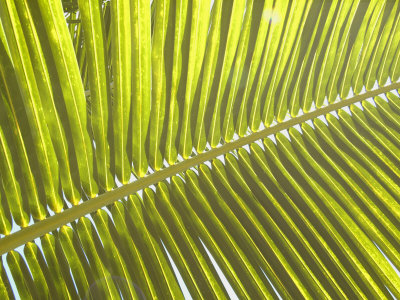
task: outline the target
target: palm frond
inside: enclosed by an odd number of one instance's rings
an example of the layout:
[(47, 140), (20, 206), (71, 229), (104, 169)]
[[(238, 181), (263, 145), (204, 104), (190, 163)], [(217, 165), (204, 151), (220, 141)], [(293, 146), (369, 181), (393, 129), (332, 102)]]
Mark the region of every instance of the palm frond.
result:
[[(260, 142), (251, 144), (249, 150), (241, 149), (225, 155), (223, 160), (216, 159), (158, 184), (154, 190), (146, 188), (141, 196), (130, 196), (75, 222), (41, 238), (43, 247), (52, 247), (55, 252), (61, 246), (60, 255), (65, 255), (80, 297), (92, 293), (121, 294), (127, 298), (144, 296), (150, 298), (161, 296), (182, 297), (170, 258), (176, 265), (192, 297), (225, 297), (226, 290), (216, 273), (214, 259), (239, 297), (275, 297), (277, 293), (283, 297), (294, 297), (300, 293), (305, 297), (390, 297), (388, 290), (398, 298), (400, 279), (390, 263), (399, 268), (400, 219), (399, 186), (391, 181), (400, 177), (397, 167), (399, 156), (381, 154), (399, 151), (400, 143), (393, 138), (379, 139), (388, 130), (395, 132), (399, 130), (400, 111), (398, 105), (399, 98), (391, 95), (389, 104), (381, 98), (374, 103), (364, 102), (362, 108), (356, 106), (304, 123), (298, 129), (290, 128), (287, 136), (280, 132)], [(23, 248), (31, 273), (24, 271), (26, 264), (17, 252), (7, 253), (7, 258), (14, 267), (10, 270), (16, 281), (22, 275), (21, 286), (31, 292), (29, 284), (33, 280), (35, 288), (59, 284), (55, 279), (44, 276), (48, 268), (56, 268), (31, 258), (51, 255), (29, 243)], [(76, 293), (68, 290), (67, 279), (60, 278), (65, 293)], [(382, 120), (382, 126), (368, 133), (378, 118)], [(383, 119), (382, 106), (391, 117)], [(366, 132), (362, 136), (356, 128)]]
[(227, 298), (231, 288), (239, 298), (321, 298), (387, 298), (400, 296), (400, 231), (400, 157), (400, 82), (400, 1), (272, 1), (236, 0), (232, 1), (166, 0), (143, 1), (115, 0), (108, 1), (0, 0), (0, 234), (0, 252), (3, 256), (0, 278), (0, 293), (6, 297), (47, 298), (55, 294), (57, 298), (181, 298), (187, 296), (185, 290), (194, 298)]

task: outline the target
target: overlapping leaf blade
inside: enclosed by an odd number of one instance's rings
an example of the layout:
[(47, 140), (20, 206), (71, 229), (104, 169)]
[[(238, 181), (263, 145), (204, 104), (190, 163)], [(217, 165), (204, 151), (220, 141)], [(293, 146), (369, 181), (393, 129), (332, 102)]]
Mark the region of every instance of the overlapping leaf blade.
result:
[[(5, 259), (17, 288), (11, 291), (2, 268), (0, 293), (24, 297), (97, 298), (107, 296), (133, 298), (183, 298), (182, 280), (193, 298), (224, 298), (232, 291), (242, 298), (304, 297), (309, 298), (387, 298), (400, 293), (399, 277), (390, 265), (400, 268), (400, 188), (399, 184), (400, 106), (397, 90), (375, 98), (388, 90), (384, 85), (396, 83), (400, 75), (399, 3), (395, 1), (216, 1), (146, 0), (79, 1), (79, 6), (64, 1), (65, 15), (59, 0), (18, 1), (0, 0), (0, 158), (1, 182), (0, 232), (6, 235), (34, 220), (43, 220), (51, 211), (59, 213), (73, 203), (77, 212), (82, 199), (94, 198), (99, 191), (105, 194), (115, 186), (152, 173), (162, 179), (164, 168), (183, 171), (175, 163), (211, 150), (207, 159), (215, 159), (177, 175), (162, 183), (155, 181), (155, 189), (143, 189), (143, 196), (132, 195), (92, 214), (53, 231), (20, 250), (8, 252)], [(299, 130), (289, 126), (294, 119), (275, 127), (289, 131), (250, 145), (249, 151), (231, 148), (220, 160), (213, 157), (213, 148), (299, 115), (323, 107), (318, 118), (302, 124)], [(337, 108), (352, 92), (357, 96), (347, 102), (364, 101), (323, 117), (331, 106)], [(220, 267), (232, 290), (219, 277)]]

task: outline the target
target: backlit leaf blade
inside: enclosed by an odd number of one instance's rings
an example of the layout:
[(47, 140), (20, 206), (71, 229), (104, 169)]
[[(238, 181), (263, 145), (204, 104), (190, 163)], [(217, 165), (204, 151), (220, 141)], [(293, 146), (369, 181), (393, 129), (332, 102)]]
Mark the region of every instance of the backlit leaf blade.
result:
[(158, 170), (162, 168), (163, 164), (163, 157), (161, 153), (161, 136), (163, 132), (164, 119), (165, 115), (166, 97), (166, 86), (165, 59), (166, 53), (164, 52), (168, 23), (169, 11), (171, 4), (165, 0), (155, 2), (155, 6), (156, 12), (154, 34), (152, 44), (152, 56), (151, 60), (152, 76), (152, 101), (150, 121), (149, 140), (149, 162), (154, 170)]
[(12, 161), (12, 158), (9, 147), (2, 128), (0, 128), (0, 169), (1, 171), (0, 176), (9, 205), (14, 220), (20, 227), (25, 227), (28, 225), (29, 221), (28, 215), (25, 210), (19, 182), (17, 180), (14, 170), (14, 165)]
[(227, 249), (221, 249), (216, 240), (199, 217), (190, 207), (184, 185), (181, 179), (174, 176), (171, 180), (172, 184), (171, 189), (171, 193), (181, 201), (180, 206), (176, 208), (182, 213), (181, 215), (190, 217), (191, 219), (195, 221), (193, 224), (200, 236), (202, 241), (207, 247), (223, 271), (228, 280), (230, 280), (230, 284), (236, 293), (240, 296), (250, 297), (248, 293), (253, 290), (246, 291), (247, 282), (243, 283), (241, 277), (242, 274), (239, 275), (233, 267), (226, 254)]
[[(374, 25), (377, 22), (385, 2), (380, 2), (367, 3), (363, 4), (368, 6), (362, 19), (361, 24), (356, 23), (352, 26), (358, 26), (357, 36), (353, 44), (350, 44), (351, 49), (350, 56), (348, 60), (344, 66), (343, 73), (339, 90), (339, 94), (341, 98), (346, 98), (349, 92), (352, 81), (353, 73), (356, 80), (359, 75), (359, 71), (355, 73), (356, 68), (359, 64), (359, 57), (363, 60), (365, 57), (367, 51), (367, 47), (362, 47), (364, 42), (369, 43), (371, 36), (376, 28), (373, 26), (368, 26), (370, 20)], [(360, 55), (360, 51), (362, 51), (362, 55)], [(361, 68), (357, 68), (358, 70)]]
[(45, 43), (42, 48), (39, 36), (40, 32), (34, 26), (41, 26), (34, 20), (36, 16), (32, 15), (31, 11), (39, 8), (33, 4), (30, 9), (27, 1), (16, 1), (16, 7), (22, 22), (27, 26), (23, 26), (28, 48), (34, 62), (33, 68), (37, 82), (39, 92), (41, 96), (41, 100), (47, 125), (57, 158), (57, 160), (60, 165), (59, 169), (62, 187), (68, 201), (76, 205), (80, 199), (80, 194), (77, 189), (73, 180), (68, 156), (69, 154), (68, 144), (62, 122), (57, 111), (55, 103), (56, 100), (53, 93), (50, 76), (44, 54), (45, 51), (50, 51)]
[(131, 219), (138, 230), (140, 230), (142, 245), (148, 249), (146, 254), (148, 263), (150, 259), (152, 266), (150, 270), (153, 280), (159, 280), (155, 283), (158, 285), (158, 293), (165, 296), (177, 297), (181, 297), (181, 291), (179, 288), (166, 257), (161, 249), (159, 242), (155, 238), (151, 230), (145, 222), (145, 213), (143, 205), (141, 203), (141, 199), (134, 195), (135, 196), (130, 196), (126, 206)]
[(357, 18), (357, 12), (362, 10), (362, 8), (368, 3), (364, 4), (359, 1), (353, 1), (351, 9), (346, 23), (343, 24), (343, 33), (338, 45), (334, 60), (336, 62), (333, 67), (329, 79), (327, 89), (327, 95), (329, 103), (333, 103), (336, 99), (339, 93), (340, 85), (339, 87), (339, 82), (341, 82), (341, 71), (343, 66), (346, 61), (346, 52), (349, 45), (352, 31), (352, 27), (357, 26), (358, 22), (358, 18), (361, 18), (362, 16)]
[(3, 262), (0, 262), (1, 273), (0, 274), (0, 297), (4, 298), (4, 299), (8, 298), (11, 299), (15, 299), (15, 297), (11, 289), (11, 286), (6, 273), (5, 274), (4, 266)]
[[(324, 53), (325, 43), (329, 50), (333, 39), (333, 35), (329, 33), (331, 32), (331, 27), (333, 27), (332, 30), (336, 29), (335, 26), (337, 18), (341, 18), (336, 13), (337, 8), (338, 10), (343, 6), (343, 3), (339, 1), (332, 2), (324, 2), (323, 8), (329, 8), (326, 16), (321, 20), (323, 25), (322, 30), (319, 37), (315, 39), (313, 47), (315, 47), (314, 53), (310, 57), (310, 68), (307, 75), (303, 74), (304, 78), (305, 86), (302, 90), (301, 98), (304, 98), (302, 102), (302, 108), (304, 112), (310, 111), (313, 104), (316, 104), (314, 100), (318, 100), (320, 105), (323, 99), (314, 99), (315, 95), (314, 92), (319, 86), (314, 87), (317, 83), (314, 75), (319, 73), (320, 67), (319, 65), (320, 59), (324, 60)], [(328, 42), (324, 43), (327, 38)], [(320, 71), (324, 71), (323, 67)]]
[(340, 32), (343, 27), (348, 22), (346, 19), (350, 11), (351, 14), (351, 8), (355, 6), (353, 1), (347, 1), (345, 2), (339, 1), (337, 8), (337, 15), (334, 20), (332, 32), (326, 49), (323, 58), (321, 65), (321, 69), (319, 75), (314, 94), (315, 96), (315, 104), (317, 108), (322, 107), (326, 93), (326, 88), (331, 72), (334, 67), (336, 55), (338, 48), (338, 44), (340, 44)]
[(253, 9), (253, 1), (249, 1), (247, 5), (242, 27), (242, 31), (240, 35), (236, 57), (235, 65), (234, 66), (231, 87), (228, 98), (228, 101), (226, 105), (226, 111), (223, 115), (222, 138), (227, 142), (231, 140), (234, 134), (233, 121), (233, 108), (240, 84), (240, 82), (245, 64), (247, 51), (246, 51), (249, 47), (250, 32), (251, 28), (251, 24)]
[(148, 165), (145, 149), (145, 143), (149, 125), (151, 105), (151, 39), (150, 14), (150, 6), (147, 0), (140, 0), (131, 2), (132, 38), (132, 92), (133, 96), (132, 103), (132, 154), (133, 168), (135, 173), (138, 177), (142, 177), (147, 173)]
[(33, 70), (28, 50), (17, 13), (15, 5), (12, 1), (3, 0), (0, 10), (2, 21), (9, 25), (5, 26), (5, 30), (13, 61), (16, 72), (17, 81), (21, 92), (24, 105), (28, 118), (37, 156), (39, 160), (41, 174), (45, 189), (47, 202), (53, 211), (59, 212), (63, 205), (61, 199), (58, 194), (58, 166), (56, 162), (56, 157), (47, 126), (45, 123), (44, 113), (40, 101), (40, 96)]
[(201, 86), (201, 91), (198, 109), (194, 140), (193, 143), (196, 150), (200, 153), (204, 151), (207, 143), (206, 130), (205, 118), (208, 102), (209, 104), (211, 91), (213, 84), (213, 75), (215, 72), (217, 65), (218, 54), (220, 45), (221, 24), (222, 4), (223, 4), (221, 0), (217, 0), (214, 4), (211, 13), (211, 28), (208, 37), (206, 52), (205, 52), (203, 76)]
[(77, 296), (75, 290), (68, 289), (68, 277), (70, 277), (70, 273), (63, 272), (62, 267), (63, 266), (62, 261), (65, 258), (61, 256), (59, 252), (60, 248), (59, 241), (54, 235), (47, 234), (41, 238), (42, 249), (49, 271), (49, 273), (52, 278), (52, 282), (54, 282), (55, 290), (55, 297), (66, 299), (73, 298)]
[(109, 262), (108, 266), (110, 266), (113, 271), (113, 276), (120, 277), (116, 281), (124, 298), (138, 298), (138, 296), (134, 286), (134, 283), (127, 269), (128, 266), (127, 261), (124, 260), (114, 242), (110, 233), (110, 226), (109, 222), (111, 222), (107, 214), (104, 210), (99, 210), (94, 217), (95, 224), (100, 237), (104, 247), (105, 252)]
[[(289, 93), (289, 84), (293, 79), (294, 71), (295, 67), (295, 63), (298, 59), (301, 46), (301, 39), (305, 34), (304, 29), (306, 24), (306, 20), (309, 18), (311, 5), (309, 1), (303, 10), (303, 18), (300, 19), (300, 23), (293, 23), (296, 25), (293, 27), (298, 27), (298, 31), (294, 42), (292, 36), (287, 42), (293, 41), (293, 45), (291, 47), (287, 47), (288, 49), (293, 48), (292, 53), (287, 57), (287, 61), (285, 71), (285, 73), (282, 69), (284, 64), (284, 60), (281, 64), (280, 70), (282, 79), (281, 80), (281, 87), (280, 92), (276, 91), (275, 96), (273, 101), (276, 102), (275, 110), (276, 120), (281, 123), (287, 116), (288, 111)], [(258, 124), (254, 124), (255, 126)], [(293, 26), (293, 24), (290, 25)]]
[(84, 262), (79, 256), (79, 252), (81, 247), (76, 236), (71, 228), (72, 227), (64, 226), (59, 230), (59, 237), (62, 248), (69, 265), (71, 268), (71, 272), (74, 278), (75, 283), (80, 297), (88, 297), (90, 300), (102, 295), (93, 295), (93, 293), (90, 289), (90, 285), (93, 281), (91, 274), (85, 274), (85, 265), (88, 269), (88, 265), (85, 258)]
[(110, 190), (114, 185), (114, 181), (110, 172), (110, 154), (107, 135), (108, 131), (108, 102), (111, 101), (110, 88), (110, 81), (108, 75), (107, 64), (107, 52), (105, 46), (104, 25), (102, 17), (101, 5), (100, 1), (79, 0), (80, 7), (82, 27), (85, 38), (88, 66), (88, 74), (90, 86), (91, 114), (91, 121), (94, 138), (96, 145), (95, 152), (97, 167), (98, 179), (101, 186), (106, 190)]
[(182, 249), (176, 245), (176, 243), (172, 237), (172, 234), (168, 231), (167, 226), (163, 221), (155, 220), (154, 209), (155, 196), (154, 192), (150, 189), (144, 189), (144, 200), (148, 214), (154, 226), (160, 235), (162, 239), (164, 246), (168, 251), (170, 255), (175, 263), (189, 292), (192, 297), (207, 297), (207, 291), (206, 287), (203, 283), (199, 278), (195, 278), (194, 269), (187, 265), (190, 263), (182, 253)]
[[(379, 81), (381, 80), (383, 74), (382, 70), (385, 68), (388, 51), (390, 48), (390, 44), (393, 40), (398, 22), (399, 18), (396, 18), (396, 14), (399, 9), (398, 3), (391, 3), (389, 2), (386, 7), (386, 10), (390, 9), (390, 15), (386, 18), (387, 14), (383, 16), (382, 26), (384, 26), (377, 41), (375, 45), (373, 54), (371, 57), (371, 61), (364, 76), (364, 80), (366, 88), (366, 90), (371, 90), (377, 79), (380, 85), (386, 84)], [(388, 74), (386, 74), (386, 78), (388, 78)]]
[[(302, 28), (301, 23), (305, 24), (305, 19), (302, 15), (307, 16), (311, 4), (309, 1), (306, 5), (306, 1), (297, 1), (293, 3), (289, 3), (290, 9), (287, 19), (287, 24), (280, 41), (280, 48), (275, 56), (276, 63), (274, 67), (269, 88), (268, 88), (266, 100), (264, 102), (264, 106), (262, 116), (263, 123), (267, 128), (272, 122), (274, 117), (275, 103), (275, 95), (279, 80), (285, 70), (285, 64), (290, 55), (290, 51), (293, 47), (297, 48), (293, 44), (298, 31), (293, 28), (299, 28), (300, 33)], [(258, 127), (260, 122), (257, 117), (256, 117), (251, 114), (250, 121), (250, 126), (253, 130)]]
[[(191, 234), (190, 229), (186, 227), (184, 221), (172, 204), (172, 199), (170, 198), (170, 194), (168, 190), (168, 186), (164, 183), (160, 183), (157, 188), (157, 203), (158, 201), (157, 209), (161, 217), (166, 219), (166, 223), (170, 222), (174, 224), (174, 229), (169, 229), (174, 235), (179, 233), (183, 238), (175, 241), (182, 247), (190, 249), (192, 254), (192, 257), (195, 262), (191, 262), (196, 265), (202, 274), (195, 273), (196, 279), (197, 280), (198, 276), (204, 276), (204, 279), (207, 283), (211, 293), (217, 297), (223, 296), (224, 294), (220, 281), (216, 279), (216, 274), (213, 270), (209, 262), (204, 256), (205, 252), (199, 247), (199, 243), (196, 243)], [(163, 213), (165, 209), (169, 212), (167, 214)], [(206, 293), (205, 289), (201, 291)], [(186, 247), (182, 246), (183, 243)]]
[[(8, 128), (7, 132), (9, 132), (9, 146), (12, 154), (15, 154), (18, 159), (23, 183), (22, 187), (24, 190), (29, 204), (30, 212), (34, 218), (41, 220), (46, 216), (45, 205), (44, 201), (39, 201), (38, 188), (36, 185), (40, 180), (35, 181), (34, 174), (31, 168), (26, 145), (27, 141), (26, 133), (29, 132), (29, 127), (23, 107), (21, 95), (19, 91), (15, 75), (11, 70), (11, 61), (4, 56), (6, 55), (0, 55), (3, 60), (0, 65), (0, 73), (2, 81), (2, 85), (3, 93), (0, 100), (0, 108), (2, 112), (1, 121), (2, 128)], [(15, 105), (20, 108), (16, 111)], [(8, 72), (7, 81), (5, 75)], [(0, 44), (1, 49), (3, 49)]]
[(127, 153), (128, 129), (130, 115), (131, 99), (131, 90), (132, 86), (131, 81), (132, 60), (131, 39), (131, 28), (130, 24), (131, 14), (130, 1), (124, 0), (111, 2), (111, 29), (112, 65), (112, 73), (114, 85), (112, 113), (114, 142), (114, 147), (113, 151), (115, 156), (115, 173), (121, 183), (127, 183), (130, 177), (131, 171), (131, 165), (128, 159)]
[[(247, 103), (249, 99), (251, 89), (253, 85), (258, 67), (263, 51), (265, 40), (270, 23), (274, 22), (275, 15), (275, 11), (272, 9), (273, 1), (265, 1), (257, 34), (256, 43), (253, 50), (248, 76), (246, 80), (245, 88), (243, 94), (237, 118), (236, 127), (236, 132), (240, 135), (238, 136), (243, 136), (247, 129)], [(224, 126), (228, 129), (229, 127), (229, 132), (225, 138), (225, 140), (230, 140), (232, 137), (232, 131), (231, 127), (233, 122), (231, 115), (226, 115), (224, 122)], [(265, 65), (264, 59), (268, 56), (264, 56), (263, 65)]]
[(179, 125), (179, 119), (180, 115), (178, 101), (178, 90), (182, 75), (181, 73), (182, 69), (182, 58), (184, 49), (182, 49), (183, 37), (186, 30), (188, 2), (187, 0), (183, 0), (181, 1), (176, 1), (175, 14), (175, 24), (174, 39), (172, 75), (171, 84), (168, 122), (166, 143), (165, 150), (165, 157), (168, 163), (171, 165), (175, 163), (177, 159), (178, 151), (175, 142), (177, 136)]
[[(271, 217), (264, 215), (267, 222), (278, 235), (277, 240), (291, 250), (290, 259), (288, 255), (285, 257), (274, 240), (274, 237), (262, 227), (266, 226), (262, 224), (251, 209), (248, 203), (243, 199), (232, 188), (222, 163), (218, 160), (214, 160), (213, 165), (215, 173), (214, 182), (215, 187), (219, 187), (218, 183), (219, 181), (216, 177), (219, 177), (220, 181), (228, 191), (234, 199), (234, 202), (229, 203), (236, 203), (240, 208), (235, 215), (237, 218), (244, 217), (253, 224), (244, 228), (252, 235), (256, 235), (256, 231), (262, 237), (263, 245), (269, 245), (277, 258), (287, 273), (290, 274), (292, 279), (302, 294), (308, 294), (306, 286), (298, 283), (299, 281), (308, 283), (315, 293), (319, 295), (329, 295), (319, 280), (300, 255), (292, 244), (288, 240)], [(294, 275), (293, 263), (296, 267), (296, 274)], [(265, 255), (265, 260), (269, 259), (269, 256)], [(229, 202), (225, 199), (229, 197), (225, 197), (224, 201)]]
[(151, 270), (147, 270), (143, 256), (145, 256), (145, 254), (139, 251), (138, 244), (138, 239), (136, 235), (134, 239), (130, 234), (127, 223), (126, 214), (127, 210), (126, 210), (121, 202), (116, 202), (113, 206), (111, 210), (112, 216), (114, 221), (115, 227), (119, 235), (120, 243), (117, 244), (121, 246), (124, 245), (122, 251), (129, 260), (130, 264), (134, 264), (135, 269), (141, 269), (143, 270), (142, 274), (136, 274), (136, 283), (140, 288), (146, 297), (152, 298), (156, 298), (157, 296), (156, 290), (157, 282), (153, 281), (150, 276)]
[(185, 158), (189, 157), (192, 153), (191, 112), (200, 72), (201, 66), (203, 62), (204, 54), (206, 43), (206, 33), (209, 27), (209, 16), (208, 12), (210, 7), (210, 0), (202, 1), (194, 0), (192, 6), (192, 13), (190, 37), (190, 44), (186, 85), (182, 124), (179, 147), (181, 155)]
[[(382, 59), (383, 61), (382, 66), (378, 69), (378, 73), (377, 78), (379, 86), (383, 86), (386, 82), (389, 77), (389, 71), (392, 65), (392, 59), (395, 62), (398, 57), (394, 56), (395, 52), (398, 47), (400, 39), (400, 30), (399, 32), (400, 24), (400, 18), (395, 18), (394, 22), (391, 29), (391, 33), (388, 39)], [(392, 78), (393, 82), (396, 79)]]
[(24, 299), (33, 299), (36, 295), (36, 291), (31, 289), (33, 286), (33, 281), (26, 266), (26, 264), (20, 254), (16, 251), (12, 251), (7, 254), (7, 264), (9, 265), (11, 273), (15, 279), (16, 287), (17, 287), (19, 296)]
[(39, 6), (42, 17), (48, 20), (45, 24), (47, 34), (49, 38), (51, 50), (55, 61), (62, 88), (70, 126), (74, 142), (74, 146), (78, 164), (80, 178), (85, 192), (91, 197), (98, 193), (98, 188), (93, 176), (93, 152), (92, 147), (86, 127), (87, 123), (86, 107), (84, 89), (81, 78), (79, 74), (78, 66), (71, 39), (65, 22), (62, 17), (63, 11), (60, 2), (55, 0), (39, 0)]
[(221, 75), (218, 82), (218, 90), (214, 106), (214, 110), (213, 115), (210, 126), (210, 129), (208, 137), (211, 147), (216, 147), (220, 141), (221, 137), (221, 106), (222, 100), (226, 87), (230, 71), (234, 58), (239, 40), (240, 32), (243, 21), (244, 16), (244, 12), (246, 8), (245, 1), (241, 1), (235, 0), (233, 4), (231, 14), (228, 35), (226, 44), (225, 53), (222, 66)]
[(353, 78), (352, 86), (355, 94), (359, 94), (364, 84), (366, 84), (365, 80), (364, 75), (369, 64), (372, 59), (373, 62), (373, 57), (371, 57), (375, 43), (378, 38), (379, 34), (383, 34), (380, 31), (381, 24), (383, 20), (386, 22), (387, 18), (384, 13), (386, 5), (383, 1), (383, 4), (378, 4), (378, 7), (376, 7), (374, 12), (369, 23), (361, 53), (354, 73)]
[(91, 283), (97, 286), (93, 289), (99, 289), (103, 294), (112, 296), (116, 297), (119, 293), (111, 277), (110, 270), (106, 267), (104, 259), (101, 255), (105, 253), (100, 252), (96, 247), (96, 239), (99, 244), (98, 236), (92, 225), (90, 220), (86, 218), (82, 218), (78, 221), (77, 228), (78, 235), (84, 250), (89, 263), (93, 271), (93, 275), (95, 282)]
[[(225, 242), (231, 244), (232, 250), (236, 252), (238, 256), (238, 261), (244, 269), (244, 270), (251, 279), (251, 285), (253, 288), (254, 295), (263, 295), (264, 297), (270, 293), (260, 277), (259, 272), (254, 265), (252, 257), (245, 256), (243, 248), (241, 246), (241, 242), (235, 240), (233, 236), (229, 233), (229, 229), (217, 218), (216, 214), (212, 212), (212, 207), (204, 200), (211, 196), (206, 190), (202, 190), (198, 179), (193, 171), (187, 171), (186, 173), (189, 184), (189, 188), (195, 196), (201, 209), (197, 213), (202, 215), (206, 214), (208, 216), (206, 225), (215, 237), (219, 239), (223, 238)], [(254, 244), (250, 244), (246, 250), (251, 251), (252, 255), (256, 257), (256, 261), (261, 262), (262, 260)], [(216, 194), (215, 193), (213, 199), (219, 201), (215, 198)], [(249, 239), (246, 239), (246, 243), (248, 243)]]
[[(248, 125), (253, 124), (261, 124), (261, 107), (264, 105), (262, 97), (263, 92), (268, 79), (272, 73), (274, 60), (278, 52), (279, 44), (281, 43), (273, 41), (279, 41), (284, 29), (284, 21), (291, 4), (287, 1), (281, 1), (274, 6), (272, 12), (266, 12), (268, 18), (270, 13), (270, 22), (269, 31), (265, 42), (264, 51), (260, 72), (258, 78), (253, 102), (249, 104), (251, 108), (249, 124), (245, 124), (244, 120), (238, 125), (242, 125), (237, 128), (239, 136), (243, 136), (247, 130)], [(244, 110), (239, 119), (240, 120), (245, 119)]]
[(36, 244), (32, 243), (27, 243), (24, 248), (24, 253), (32, 275), (35, 286), (40, 286), (41, 288), (37, 290), (38, 296), (42, 299), (50, 299), (50, 291), (48, 286), (46, 282), (45, 275), (48, 275), (43, 273), (39, 264), (39, 258), (43, 261), (43, 257), (39, 249)]

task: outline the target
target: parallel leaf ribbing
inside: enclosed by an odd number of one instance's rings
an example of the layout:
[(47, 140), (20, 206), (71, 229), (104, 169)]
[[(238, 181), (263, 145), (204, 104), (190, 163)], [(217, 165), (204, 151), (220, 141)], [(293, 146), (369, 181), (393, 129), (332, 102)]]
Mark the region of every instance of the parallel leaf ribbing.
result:
[[(80, 204), (81, 205), (67, 209), (62, 212), (30, 226), (3, 238), (2, 243), (0, 243), (0, 253), (4, 253), (46, 233), (54, 230), (87, 214), (91, 213), (104, 206), (111, 204), (121, 198), (135, 193), (145, 188), (198, 165), (234, 150), (281, 131), (286, 130), (309, 120), (322, 116), (327, 113), (346, 107), (352, 104), (375, 96), (387, 91), (391, 91), (394, 88), (400, 88), (400, 83), (395, 83), (379, 90), (370, 92), (353, 97), (289, 120), (278, 124), (221, 146), (183, 161), (177, 164), (154, 173), (131, 183), (107, 192)], [(389, 96), (395, 106), (397, 103), (397, 96), (389, 92)]]
[[(238, 296), (247, 298), (276, 297), (276, 292), (283, 297), (321, 297), (390, 298), (389, 291), (398, 298), (400, 294), (400, 278), (387, 260), (400, 269), (400, 184), (399, 156), (395, 154), (400, 151), (400, 98), (391, 92), (386, 99), (376, 96), (374, 102), (363, 101), (362, 106), (354, 105), (305, 122), (297, 129), (290, 127), (287, 136), (280, 132), (251, 144), (248, 151), (242, 148), (224, 155), (224, 160), (212, 159), (210, 164), (203, 164), (157, 184), (155, 190), (145, 187), (142, 197), (132, 195), (92, 214), (92, 219), (84, 217), (41, 237), (42, 248), (28, 242), (24, 247), (24, 255), (12, 250), (6, 256), (20, 295), (37, 293), (44, 296), (56, 286), (54, 293), (60, 296), (78, 294), (81, 298), (88, 294), (94, 297), (121, 293), (125, 297), (183, 297), (169, 260), (171, 256), (192, 297), (226, 297), (226, 291), (216, 272), (208, 254), (210, 252)], [(57, 278), (45, 276), (49, 273), (57, 274), (57, 267), (50, 263), (55, 250), (58, 259), (67, 262), (60, 267), (64, 270)], [(2, 274), (0, 288), (3, 293), (9, 293), (7, 278)], [(25, 272), (28, 267), (33, 273)]]
[[(29, 122), (28, 131), (5, 136), (10, 153), (20, 137), (31, 153), (21, 173), (14, 164), (17, 184), (27, 187), (32, 195), (28, 205), (22, 204), (11, 216), (18, 225), (26, 227), (30, 214), (38, 221), (48, 216), (47, 204), (52, 211), (59, 212), (69, 204), (76, 205), (81, 198), (92, 197), (107, 191), (116, 187), (115, 179), (124, 184), (129, 182), (132, 176), (143, 177), (150, 169), (158, 170), (177, 163), (179, 154), (185, 159), (230, 141), (237, 135), (242, 136), (258, 131), (262, 122), (266, 127), (283, 120), (347, 97), (350, 87), (354, 85), (355, 94), (359, 94), (363, 85), (368, 89), (379, 90), (372, 78), (377, 78), (381, 88), (389, 81), (396, 82), (399, 76), (397, 67), (400, 55), (398, 23), (400, 4), (396, 2), (327, 1), (246, 1), (222, 2), (153, 1), (152, 8), (148, 2), (118, 0), (95, 5), (86, 0), (78, 1), (83, 14), (69, 10), (66, 19), (62, 18), (62, 8), (57, 1), (40, 1), (36, 3), (19, 0), (15, 6), (2, 0), (1, 45), (2, 73), (16, 73), (2, 77), (1, 101), (8, 104), (13, 112), (13, 95), (7, 92), (18, 86), (28, 114), (8, 114), (14, 124)], [(3, 208), (3, 234), (9, 233), (12, 222), (7, 208)], [(38, 192), (33, 189), (32, 173), (33, 169)], [(7, 195), (11, 195), (9, 188), (3, 186)], [(18, 26), (26, 22), (27, 26), (20, 30)], [(376, 28), (368, 29), (370, 23), (376, 24)], [(42, 19), (33, 23), (33, 18)], [(35, 170), (40, 165), (40, 174)]]
[[(387, 298), (400, 296), (400, 279), (392, 267), (400, 269), (400, 167), (400, 101), (400, 2), (389, 0), (310, 1), (240, 0), (110, 0), (0, 0), (0, 252), (3, 256), (0, 277), (0, 298), (45, 298), (180, 298), (187, 297), (175, 272), (177, 267), (192, 298), (224, 299), (232, 292), (244, 299), (285, 298)], [(216, 263), (232, 287), (231, 292), (219, 277)]]

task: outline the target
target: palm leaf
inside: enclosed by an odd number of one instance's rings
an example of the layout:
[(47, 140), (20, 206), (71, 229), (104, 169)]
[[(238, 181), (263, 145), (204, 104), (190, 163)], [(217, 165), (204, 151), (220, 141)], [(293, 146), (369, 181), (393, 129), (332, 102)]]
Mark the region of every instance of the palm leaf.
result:
[(400, 30), (400, 5), (398, 1), (255, 1), (251, 0), (211, 1), (156, 0), (152, 2), (120, 0), (103, 1), (73, 0), (0, 0), (0, 251), (1, 255), (0, 292), (3, 298), (134, 298), (225, 298), (234, 296), (250, 299), (280, 298), (400, 298), (400, 134)]

